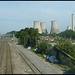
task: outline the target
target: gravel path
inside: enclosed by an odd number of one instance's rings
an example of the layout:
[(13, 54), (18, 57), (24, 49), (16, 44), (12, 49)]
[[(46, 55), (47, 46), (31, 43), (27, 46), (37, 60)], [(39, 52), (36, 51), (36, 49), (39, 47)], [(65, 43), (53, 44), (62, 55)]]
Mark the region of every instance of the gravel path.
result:
[(26, 49), (21, 45), (15, 45), (18, 49), (22, 51), (33, 63), (41, 70), (43, 74), (63, 74), (64, 71), (63, 71), (59, 68), (55, 66), (50, 64), (49, 62), (45, 61), (46, 60), (42, 58), (30, 51)]
[(16, 49), (14, 49), (11, 45), (10, 43), (11, 48), (11, 52), (12, 62), (13, 70), (13, 74), (33, 74), (33, 73), (29, 66), (26, 64), (18, 53), (17, 51), (16, 53)]

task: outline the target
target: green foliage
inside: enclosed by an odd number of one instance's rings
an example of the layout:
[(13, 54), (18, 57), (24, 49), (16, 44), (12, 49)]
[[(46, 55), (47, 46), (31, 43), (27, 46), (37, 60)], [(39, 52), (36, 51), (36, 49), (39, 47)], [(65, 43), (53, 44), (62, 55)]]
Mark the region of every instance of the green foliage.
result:
[(16, 37), (19, 38), (19, 42), (20, 44), (24, 44), (25, 47), (32, 46), (30, 47), (34, 47), (36, 44), (36, 37), (38, 41), (39, 37), (39, 34), (37, 29), (31, 28), (24, 28), (26, 29), (21, 29), (18, 33), (17, 31)]
[(58, 35), (55, 33), (53, 33), (48, 36), (52, 37), (56, 37)]
[(22, 31), (19, 37), (19, 43), (22, 44), (27, 45), (29, 35), (26, 31)]
[(62, 44), (66, 42), (67, 41), (63, 38), (62, 38), (57, 41), (61, 44), (62, 42)]
[(51, 44), (46, 43), (47, 47), (47, 52), (48, 50), (47, 55), (51, 55), (51, 51), (53, 48)]
[(64, 42), (66, 43), (62, 43), (56, 46), (59, 48), (72, 56), (75, 57), (75, 47), (69, 42)]
[(18, 39), (22, 31), (25, 31), (25, 29), (22, 29), (16, 33), (16, 36)]
[(13, 34), (16, 35), (17, 33), (17, 31), (11, 31), (6, 33), (7, 35), (11, 35), (12, 38)]
[(37, 47), (38, 49), (38, 53), (43, 54), (47, 54), (47, 47), (45, 42), (40, 43)]
[(69, 70), (72, 69), (64, 65), (59, 65), (63, 68), (65, 69), (63, 70)]
[(69, 38), (75, 39), (75, 31), (71, 30), (66, 30), (58, 34), (59, 36)]
[(41, 54), (46, 54), (46, 55), (50, 54), (50, 50), (52, 49), (52, 45), (45, 43), (47, 42), (43, 42), (41, 43), (37, 46), (38, 50), (37, 52)]
[(67, 71), (66, 70), (64, 74), (75, 74), (75, 64), (72, 68)]
[(5, 33), (7, 34), (16, 34), (18, 32), (16, 31), (12, 31), (10, 32)]
[(41, 36), (48, 36), (50, 35), (46, 33), (42, 33), (42, 34), (39, 35)]
[(38, 41), (39, 37), (39, 34), (37, 29), (30, 28), (28, 32), (30, 36), (29, 39), (30, 46), (34, 47), (36, 44), (36, 37)]

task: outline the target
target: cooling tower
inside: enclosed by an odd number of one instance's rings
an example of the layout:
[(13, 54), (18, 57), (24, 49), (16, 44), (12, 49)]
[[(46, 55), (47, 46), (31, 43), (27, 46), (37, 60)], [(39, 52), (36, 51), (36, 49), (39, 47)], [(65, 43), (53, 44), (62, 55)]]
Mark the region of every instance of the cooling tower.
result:
[(41, 25), (42, 33), (46, 33), (46, 23), (45, 22), (41, 22), (40, 25)]
[(48, 27), (48, 34), (50, 34), (50, 29)]
[(71, 27), (69, 26), (67, 26), (67, 30), (71, 30)]
[(40, 21), (34, 21), (34, 29), (38, 29), (38, 31), (41, 35), (42, 32), (40, 24)]
[(59, 32), (57, 21), (51, 21), (51, 34), (54, 33), (58, 34)]
[(72, 14), (72, 29), (74, 32), (74, 14)]

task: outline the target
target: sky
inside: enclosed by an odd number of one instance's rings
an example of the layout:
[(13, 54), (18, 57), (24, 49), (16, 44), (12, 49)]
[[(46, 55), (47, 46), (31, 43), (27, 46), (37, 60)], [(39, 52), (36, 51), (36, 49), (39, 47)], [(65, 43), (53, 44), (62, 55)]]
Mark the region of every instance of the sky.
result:
[(26, 27), (30, 27), (28, 28), (32, 27), (32, 29), (34, 25), (33, 21), (47, 22), (46, 23), (46, 27), (48, 31), (48, 27), (51, 31), (51, 21), (57, 20), (58, 24), (59, 31), (61, 32), (66, 30), (67, 28), (67, 26), (71, 26), (72, 29), (72, 14), (75, 14), (75, 1), (0, 1), (0, 33), (3, 34), (4, 34), (8, 32), (13, 31), (13, 30), (18, 31), (22, 29), (25, 29)]

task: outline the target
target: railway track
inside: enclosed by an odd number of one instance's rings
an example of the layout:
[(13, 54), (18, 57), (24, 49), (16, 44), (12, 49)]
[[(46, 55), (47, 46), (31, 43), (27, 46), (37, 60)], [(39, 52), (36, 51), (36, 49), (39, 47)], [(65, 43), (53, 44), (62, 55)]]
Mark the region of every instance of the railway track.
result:
[(13, 74), (12, 64), (11, 60), (11, 56), (10, 47), (8, 43), (7, 42), (6, 48), (7, 46), (6, 50), (7, 54), (6, 52), (6, 74)]
[[(22, 58), (27, 64), (31, 69), (32, 70), (34, 74), (42, 74), (42, 72), (35, 66), (33, 62), (28, 59), (24, 53), (19, 50), (16, 46), (12, 44), (14, 49), (16, 50)], [(15, 49), (15, 48), (16, 48), (17, 49)]]
[(12, 67), (12, 63), (11, 65), (12, 61), (11, 63), (11, 57), (10, 48), (8, 43), (8, 39), (3, 37), (0, 41), (0, 74), (12, 74), (13, 72)]
[[(9, 39), (7, 38), (2, 38), (0, 41), (0, 74), (13, 74), (13, 69), (11, 59), (11, 49), (9, 43)], [(26, 63), (30, 68), (32, 70), (33, 74), (42, 74), (42, 72), (35, 66), (33, 62), (28, 59), (25, 54), (18, 49), (15, 45), (12, 45), (12, 46), (21, 57), (22, 58), (25, 63), (26, 61)]]
[(3, 56), (4, 50), (3, 43), (1, 43), (0, 50), (0, 73), (4, 73), (3, 72), (4, 67), (2, 66), (3, 60)]

